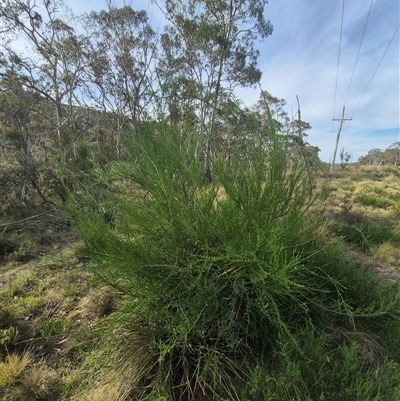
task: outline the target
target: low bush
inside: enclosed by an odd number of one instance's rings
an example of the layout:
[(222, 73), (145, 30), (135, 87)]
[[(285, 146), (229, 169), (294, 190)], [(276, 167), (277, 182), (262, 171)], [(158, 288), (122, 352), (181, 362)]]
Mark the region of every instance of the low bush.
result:
[(351, 225), (359, 224), (364, 223), (368, 221), (368, 218), (364, 213), (356, 211), (346, 211), (348, 212), (344, 212), (342, 216), (340, 216), (346, 224)]
[(0, 233), (0, 261), (6, 257), (7, 256), (14, 252), (18, 249), (18, 247), (15, 243), (11, 241), (5, 233)]
[[(99, 186), (91, 187), (88, 182), (70, 197), (68, 207), (85, 244), (81, 254), (96, 261), (95, 270), (110, 285), (125, 295), (126, 303), (119, 322), (132, 331), (130, 352), (135, 363), (131, 395), (134, 399), (165, 400), (329, 400), (333, 401), (379, 399), (398, 390), (399, 375), (392, 372), (394, 381), (382, 390), (377, 378), (385, 376), (386, 366), (393, 367), (393, 357), (400, 351), (400, 320), (398, 287), (381, 284), (375, 276), (359, 268), (355, 262), (344, 256), (344, 249), (339, 241), (326, 242), (320, 234), (320, 223), (309, 208), (315, 198), (312, 173), (302, 160), (289, 161), (284, 139), (271, 131), (265, 146), (247, 139), (231, 152), (228, 159), (212, 161), (213, 181), (205, 186), (203, 168), (196, 156), (196, 144), (192, 137), (161, 123), (155, 132), (144, 132), (126, 146), (125, 161), (116, 163), (107, 171), (98, 170), (97, 182), (120, 183), (119, 191), (109, 191), (99, 194)], [(89, 206), (98, 198), (106, 199), (116, 220), (112, 228)], [(372, 227), (368, 242), (377, 232), (383, 239), (394, 231), (383, 232), (383, 227)]]
[(389, 198), (392, 200), (397, 203), (400, 202), (400, 193), (393, 193), (395, 194), (391, 194), (390, 193)]
[(368, 220), (359, 222), (357, 220), (349, 222), (342, 218), (337, 221), (331, 226), (333, 231), (338, 235), (343, 237), (345, 241), (356, 244), (364, 249), (370, 249), (371, 247), (378, 246), (386, 242), (390, 242), (396, 245), (400, 245), (400, 236), (396, 231), (394, 225), (387, 221), (375, 222)]
[[(359, 344), (360, 340), (354, 341), (349, 339), (347, 343), (335, 348), (331, 346), (331, 339), (324, 334), (316, 335), (314, 330), (305, 329), (301, 334), (303, 341), (300, 345), (304, 351), (303, 358), (299, 359), (297, 355), (297, 351), (286, 344), (278, 358), (279, 364), (276, 368), (280, 373), (279, 378), (270, 375), (270, 370), (258, 366), (252, 371), (249, 383), (249, 391), (252, 395), (251, 400), (292, 400), (297, 401), (334, 400), (394, 400), (398, 398), (400, 387), (399, 364), (381, 357), (377, 367), (371, 363), (371, 352), (375, 357), (374, 352), (382, 352), (379, 345), (374, 338), (368, 351)], [(364, 335), (363, 340), (369, 343), (371, 339)], [(385, 386), (381, 385), (383, 380)]]
[(373, 194), (363, 194), (358, 196), (355, 200), (355, 202), (357, 202), (365, 206), (371, 206), (375, 208), (386, 208), (394, 205), (394, 203), (392, 200)]
[(374, 193), (378, 195), (385, 195), (385, 188), (384, 188), (381, 186), (375, 185), (371, 185), (370, 187), (369, 185), (369, 190), (370, 190)]

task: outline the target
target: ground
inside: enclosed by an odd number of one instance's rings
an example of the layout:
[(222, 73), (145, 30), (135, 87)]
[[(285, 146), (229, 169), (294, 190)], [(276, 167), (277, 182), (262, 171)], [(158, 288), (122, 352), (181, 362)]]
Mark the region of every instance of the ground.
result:
[[(72, 234), (68, 243), (39, 247), (31, 257), (25, 259), (21, 250), (6, 256), (0, 264), (0, 400), (123, 400), (129, 390), (129, 386), (120, 370), (122, 365), (118, 360), (125, 339), (131, 333), (126, 333), (115, 323), (119, 310), (124, 302), (124, 297), (109, 287), (96, 274), (95, 266), (80, 255), (81, 241)], [(349, 254), (358, 259), (364, 268), (373, 270), (385, 281), (397, 281), (400, 277), (400, 168), (375, 166), (347, 166), (319, 176), (317, 188), (325, 195), (319, 197), (314, 207), (321, 211), (321, 235), (329, 239), (342, 237), (347, 244)]]

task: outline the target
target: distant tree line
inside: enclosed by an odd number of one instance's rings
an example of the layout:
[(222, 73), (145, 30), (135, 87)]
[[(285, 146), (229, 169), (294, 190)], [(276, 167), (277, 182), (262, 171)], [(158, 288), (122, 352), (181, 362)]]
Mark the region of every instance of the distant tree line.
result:
[(384, 150), (378, 149), (373, 149), (369, 151), (366, 155), (362, 156), (358, 159), (358, 164), (369, 165), (389, 165), (396, 166), (400, 165), (400, 142), (395, 142)]

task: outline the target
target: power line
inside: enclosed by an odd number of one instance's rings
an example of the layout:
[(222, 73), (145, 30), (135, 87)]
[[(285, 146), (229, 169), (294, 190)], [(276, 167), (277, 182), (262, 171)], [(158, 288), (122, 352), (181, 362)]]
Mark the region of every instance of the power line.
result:
[(338, 80), (339, 65), (340, 57), (341, 46), (342, 34), (343, 23), (344, 15), (345, 0), (343, 0), (342, 10), (341, 23), (340, 34), (339, 47), (337, 65), (337, 71), (335, 89), (334, 101), (333, 114), (333, 118), (334, 118), (336, 103), (337, 88)]
[(389, 43), (384, 52), (373, 74), (370, 80), (355, 109), (352, 115), (352, 119), (354, 116), (354, 115), (358, 108), (362, 100), (372, 81), (378, 69), (392, 42), (400, 26), (400, 23), (399, 23), (392, 37), (389, 42)]
[(367, 26), (371, 10), (373, 2), (373, 0), (371, 0), (371, 1), (364, 29), (361, 40), (357, 55), (350, 81), (346, 96), (344, 104), (346, 104), (347, 99), (352, 82), (355, 70), (359, 56), (363, 41)]
[[(358, 60), (363, 41), (368, 23), (373, 3), (373, 0), (371, 0), (370, 6), (369, 8), (367, 17), (364, 28), (360, 44), (356, 58), (350, 81), (345, 100), (344, 104), (346, 104), (349, 92), (352, 82), (354, 75), (355, 70)], [(344, 131), (346, 132), (350, 124), (351, 119), (349, 119), (347, 123)]]

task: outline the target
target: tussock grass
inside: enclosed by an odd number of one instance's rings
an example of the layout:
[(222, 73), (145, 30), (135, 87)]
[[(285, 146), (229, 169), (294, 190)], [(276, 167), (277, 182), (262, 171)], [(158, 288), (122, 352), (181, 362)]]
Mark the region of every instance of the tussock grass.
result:
[(385, 263), (389, 268), (396, 266), (396, 267), (400, 266), (400, 245), (395, 246), (390, 242), (386, 241), (375, 247), (371, 248), (371, 252), (375, 258), (381, 262)]
[(80, 394), (76, 401), (122, 401), (126, 399), (126, 394), (120, 392), (120, 387), (122, 387), (122, 384), (116, 381), (109, 382), (106, 378), (106, 383), (100, 384), (102, 383), (94, 384), (95, 388), (91, 390), (82, 398), (82, 394)]
[(15, 394), (15, 399), (22, 401), (35, 401), (39, 400), (46, 401), (57, 399), (59, 388), (59, 382), (56, 374), (43, 363), (40, 363), (35, 365), (24, 373), (19, 382)]
[[(396, 176), (393, 171), (397, 174), (396, 168), (384, 168), (381, 166), (368, 166), (352, 165), (345, 169), (336, 169), (328, 173), (325, 179), (330, 190), (330, 194), (325, 203), (325, 215), (333, 220), (344, 213), (343, 203), (346, 202), (348, 209), (357, 212), (368, 211), (368, 215), (372, 220), (387, 219), (392, 219), (397, 213), (397, 200), (399, 192), (399, 187)], [(381, 181), (375, 181), (375, 175), (381, 176)]]
[(381, 196), (378, 196), (374, 194), (362, 194), (355, 199), (355, 202), (361, 203), (362, 205), (367, 206), (371, 206), (377, 208), (386, 208), (392, 206), (394, 206), (394, 202), (388, 199)]
[[(110, 312), (110, 294), (104, 289), (98, 288), (92, 276), (82, 269), (82, 264), (77, 257), (76, 248), (74, 244), (62, 252), (49, 250), (44, 259), (16, 265), (13, 261), (0, 266), (2, 274), (0, 278), (0, 341), (1, 373), (0, 400), (58, 400), (83, 399), (83, 395), (98, 381), (98, 376), (93, 376), (86, 364), (86, 354), (91, 353), (102, 354), (105, 343), (112, 343), (119, 334), (108, 330), (99, 331)], [(80, 311), (74, 315), (82, 298), (90, 299), (89, 313)], [(106, 357), (99, 363), (102, 370), (109, 366), (110, 358)], [(112, 349), (116, 352), (115, 343)]]
[(383, 195), (383, 197), (386, 193), (385, 188), (379, 185), (372, 185), (368, 187), (368, 191), (369, 190), (378, 195)]
[(368, 221), (362, 221), (358, 223), (349, 224), (344, 220), (340, 219), (331, 226), (334, 232), (343, 237), (348, 242), (357, 244), (363, 249), (369, 249), (374, 246), (377, 246), (389, 241), (400, 247), (400, 236), (393, 225), (386, 221), (378, 221), (374, 222)]
[(345, 191), (354, 192), (355, 188), (356, 190), (356, 185), (352, 182), (346, 181), (348, 180), (338, 181), (338, 187), (343, 190)]
[(32, 357), (28, 351), (24, 353), (19, 355), (20, 354), (13, 353), (6, 356), (4, 361), (0, 363), (0, 389), (9, 386), (17, 380), (22, 374), (27, 367), (31, 363)]

